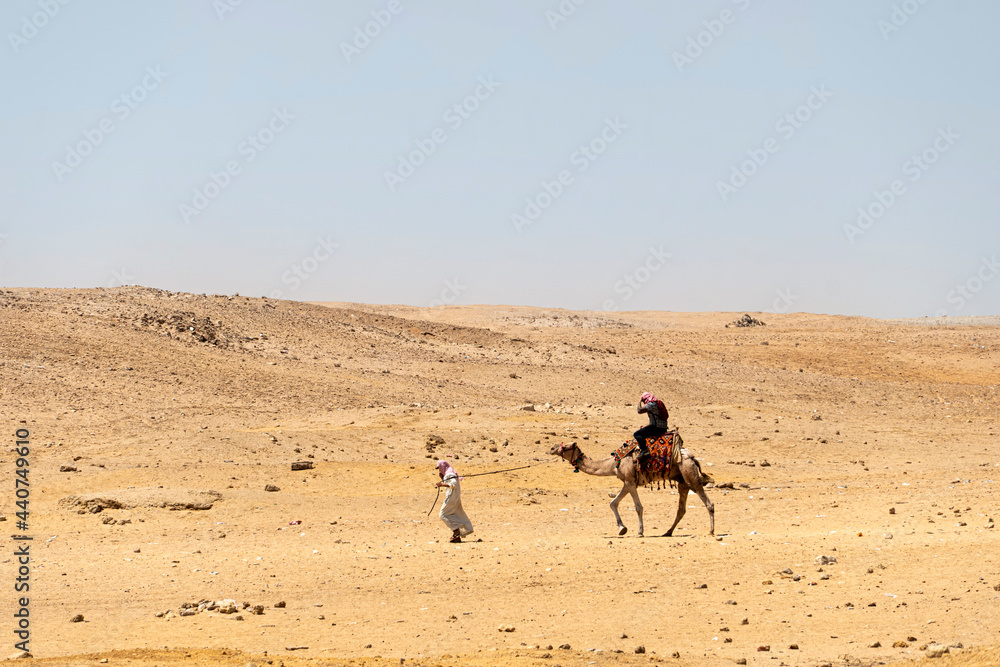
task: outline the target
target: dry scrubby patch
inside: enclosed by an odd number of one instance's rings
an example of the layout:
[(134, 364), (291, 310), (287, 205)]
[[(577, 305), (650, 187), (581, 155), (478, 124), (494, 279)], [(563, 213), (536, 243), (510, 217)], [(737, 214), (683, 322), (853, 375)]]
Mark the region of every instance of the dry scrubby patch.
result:
[(78, 513), (98, 513), (106, 509), (158, 508), (173, 510), (207, 510), (212, 508), (213, 504), (222, 498), (221, 494), (212, 490), (201, 491), (188, 489), (137, 488), (68, 496), (59, 500), (59, 506), (64, 509), (74, 510)]

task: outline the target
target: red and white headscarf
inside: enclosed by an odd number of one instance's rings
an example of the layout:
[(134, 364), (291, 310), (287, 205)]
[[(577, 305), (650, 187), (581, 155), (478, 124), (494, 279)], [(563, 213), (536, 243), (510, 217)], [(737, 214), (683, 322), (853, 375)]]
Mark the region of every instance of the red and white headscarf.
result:
[(643, 404), (652, 402), (656, 402), (657, 400), (655, 396), (649, 392), (646, 392), (641, 395), (641, 399), (640, 399)]
[(457, 473), (450, 463), (444, 460), (440, 460), (437, 462), (437, 466), (440, 476), (443, 480), (448, 474), (454, 474), (457, 478)]

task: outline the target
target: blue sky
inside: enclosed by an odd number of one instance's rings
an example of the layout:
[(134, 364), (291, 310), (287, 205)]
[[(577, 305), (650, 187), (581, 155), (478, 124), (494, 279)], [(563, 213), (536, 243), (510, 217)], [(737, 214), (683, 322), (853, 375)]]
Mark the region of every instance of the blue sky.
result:
[(147, 1), (7, 0), (0, 16), (0, 286), (86, 287), (133, 283), (189, 292), (416, 305), (502, 303), (598, 310), (769, 310), (895, 317), (1000, 313), (1000, 44), (994, 36), (1000, 5), (982, 1), (807, 1), (521, 0), (487, 4), (434, 1), (204, 0)]

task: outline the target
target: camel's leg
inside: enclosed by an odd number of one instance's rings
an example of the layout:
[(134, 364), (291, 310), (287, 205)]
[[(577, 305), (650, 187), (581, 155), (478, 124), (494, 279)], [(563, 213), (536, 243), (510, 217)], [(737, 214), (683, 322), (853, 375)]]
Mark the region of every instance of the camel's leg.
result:
[(710, 535), (714, 535), (714, 505), (708, 497), (704, 490), (700, 468), (694, 460), (690, 459), (682, 463), (681, 470), (682, 476), (687, 486), (697, 494), (705, 506), (709, 513), (710, 521)]
[(664, 536), (668, 537), (672, 536), (673, 531), (683, 517), (686, 511), (686, 502), (689, 490), (689, 486), (683, 481), (678, 481), (678, 491), (679, 501), (677, 513), (673, 524)]
[(710, 535), (714, 535), (714, 505), (707, 495), (700, 482), (692, 486), (692, 488), (704, 504), (708, 511), (710, 519)]
[(614, 514), (619, 530), (619, 535), (622, 536), (626, 534), (627, 528), (623, 523), (619, 513), (618, 507), (620, 502), (628, 491), (629, 487), (626, 483), (621, 490), (613, 500), (611, 501), (610, 506)]
[(638, 529), (638, 536), (642, 538), (644, 534), (643, 517), (643, 507), (638, 497), (637, 487), (631, 485), (629, 492), (632, 497), (638, 517), (639, 528)]

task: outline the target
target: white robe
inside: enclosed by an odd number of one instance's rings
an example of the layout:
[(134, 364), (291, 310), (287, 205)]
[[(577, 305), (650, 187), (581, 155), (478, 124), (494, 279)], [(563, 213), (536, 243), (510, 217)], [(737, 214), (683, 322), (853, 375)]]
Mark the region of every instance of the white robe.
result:
[(459, 480), (455, 474), (449, 473), (442, 481), (447, 487), (446, 495), (439, 514), (441, 519), (450, 530), (459, 530), (461, 536), (465, 536), (473, 532), (473, 527), (470, 520), (463, 509), (460, 496), (461, 492)]

